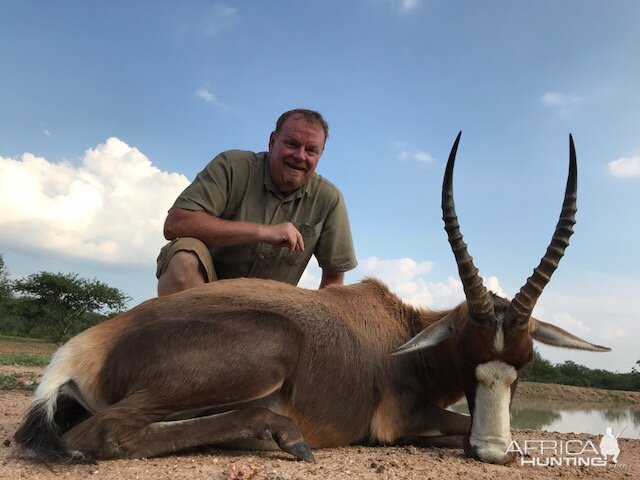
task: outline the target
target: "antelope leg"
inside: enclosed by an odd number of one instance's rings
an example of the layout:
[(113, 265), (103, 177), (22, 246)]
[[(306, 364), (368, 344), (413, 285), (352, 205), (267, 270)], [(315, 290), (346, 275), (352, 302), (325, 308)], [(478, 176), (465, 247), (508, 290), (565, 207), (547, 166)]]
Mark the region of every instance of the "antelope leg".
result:
[(465, 437), (469, 434), (471, 426), (471, 417), (469, 416), (443, 409), (435, 405), (424, 405), (407, 415), (403, 420), (405, 434), (397, 443), (428, 447), (463, 448)]
[(161, 455), (199, 446), (218, 445), (238, 440), (273, 440), (283, 450), (302, 460), (309, 462), (315, 461), (310, 449), (306, 444), (297, 426), (290, 418), (277, 414), (265, 407), (252, 407), (239, 410), (185, 420), (153, 423), (143, 428), (135, 437), (131, 443), (127, 457), (145, 457)]

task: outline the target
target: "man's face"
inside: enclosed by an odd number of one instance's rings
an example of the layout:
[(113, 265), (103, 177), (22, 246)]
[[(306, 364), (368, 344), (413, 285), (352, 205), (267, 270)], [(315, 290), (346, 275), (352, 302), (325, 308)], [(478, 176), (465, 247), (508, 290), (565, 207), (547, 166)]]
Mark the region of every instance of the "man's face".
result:
[(295, 114), (286, 119), (279, 132), (273, 132), (270, 137), (269, 144), (270, 163), (269, 164), (270, 172), (273, 182), (283, 195), (288, 195), (303, 185), (314, 173), (324, 147), (325, 136), (321, 125), (314, 123), (309, 123), (303, 116)]

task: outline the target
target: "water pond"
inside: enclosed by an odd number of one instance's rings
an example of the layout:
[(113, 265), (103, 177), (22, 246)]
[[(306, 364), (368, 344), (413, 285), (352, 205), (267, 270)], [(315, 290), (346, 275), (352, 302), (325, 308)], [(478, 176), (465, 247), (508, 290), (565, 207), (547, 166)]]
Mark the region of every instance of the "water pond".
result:
[[(585, 433), (597, 435), (604, 435), (608, 427), (612, 428), (613, 436), (620, 434), (620, 438), (629, 438), (640, 439), (640, 405), (599, 404), (574, 402), (554, 402), (533, 401), (514, 403), (511, 408), (511, 426), (517, 430), (532, 429), (566, 433)], [(461, 413), (468, 413), (467, 403), (452, 405), (451, 410)]]

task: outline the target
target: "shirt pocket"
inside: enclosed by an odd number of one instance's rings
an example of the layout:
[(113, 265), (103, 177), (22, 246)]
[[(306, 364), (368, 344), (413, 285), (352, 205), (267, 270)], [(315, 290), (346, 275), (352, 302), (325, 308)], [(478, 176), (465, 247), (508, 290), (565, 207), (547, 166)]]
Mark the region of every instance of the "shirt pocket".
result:
[(290, 254), (287, 249), (282, 249), (283, 261), (290, 265), (295, 265), (303, 262), (307, 262), (313, 253), (318, 242), (322, 229), (322, 223), (316, 224), (294, 224), (302, 236), (304, 243), (304, 252), (296, 251)]

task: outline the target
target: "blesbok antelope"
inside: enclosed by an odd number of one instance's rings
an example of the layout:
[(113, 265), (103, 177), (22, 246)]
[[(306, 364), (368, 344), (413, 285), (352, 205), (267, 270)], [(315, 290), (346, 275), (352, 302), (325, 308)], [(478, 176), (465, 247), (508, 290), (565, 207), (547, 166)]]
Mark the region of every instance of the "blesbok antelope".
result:
[[(533, 359), (532, 340), (570, 348), (605, 352), (610, 349), (589, 343), (561, 329), (530, 317), (536, 302), (563, 254), (575, 223), (577, 174), (574, 144), (570, 136), (570, 165), (562, 212), (550, 244), (538, 267), (511, 302), (492, 294), (485, 287), (461, 237), (453, 200), (452, 176), (460, 134), (451, 151), (443, 180), (442, 205), (445, 227), (458, 267), (467, 300), (450, 311), (437, 312), (407, 305), (374, 278), (353, 285), (307, 290), (272, 281), (253, 279), (225, 280), (145, 302), (124, 314), (86, 330), (60, 348), (45, 372), (29, 412), (15, 436), (23, 454), (35, 459), (60, 460), (156, 456), (208, 444), (252, 449), (279, 448), (302, 460), (313, 461), (311, 449), (356, 444), (390, 444), (443, 445), (464, 447), (467, 454), (485, 462), (506, 463), (511, 457), (505, 453), (510, 442), (510, 404), (521, 369)], [(470, 417), (445, 410), (464, 395), (469, 403)]]

